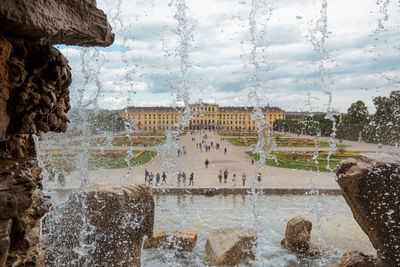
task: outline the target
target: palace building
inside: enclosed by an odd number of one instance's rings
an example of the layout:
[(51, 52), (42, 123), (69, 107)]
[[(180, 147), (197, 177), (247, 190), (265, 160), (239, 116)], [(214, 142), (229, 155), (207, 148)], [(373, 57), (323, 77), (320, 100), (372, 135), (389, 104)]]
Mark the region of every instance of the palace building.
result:
[[(228, 130), (240, 130), (257, 131), (257, 122), (251, 118), (254, 108), (250, 107), (221, 107), (215, 104), (194, 104), (189, 106), (192, 115), (188, 129), (193, 130), (197, 129)], [(183, 114), (183, 108), (161, 107), (128, 107), (127, 109), (120, 112), (120, 115), (127, 120), (132, 120), (136, 129), (141, 130), (162, 130), (175, 128)], [(263, 107), (261, 110), (264, 116), (265, 120), (272, 127), (274, 120), (285, 119), (285, 112), (279, 108), (275, 107)]]

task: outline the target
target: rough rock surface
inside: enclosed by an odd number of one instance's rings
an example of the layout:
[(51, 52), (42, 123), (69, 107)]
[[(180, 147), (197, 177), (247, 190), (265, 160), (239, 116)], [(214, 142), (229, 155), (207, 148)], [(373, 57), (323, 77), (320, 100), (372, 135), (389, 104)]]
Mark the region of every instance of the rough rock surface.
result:
[(378, 261), (376, 257), (369, 255), (367, 255), (359, 251), (351, 251), (344, 254), (343, 255), (339, 262), (332, 267), (372, 267), (383, 266)]
[(389, 266), (400, 266), (400, 184), (400, 162), (392, 156), (385, 154), (366, 154), (353, 159), (349, 159), (342, 161), (337, 171), (338, 183), (343, 191), (343, 195), (347, 203), (351, 209), (354, 217), (363, 230), (368, 236), (375, 249), (377, 250), (377, 255), (384, 265)]
[(311, 237), (312, 223), (301, 216), (297, 216), (288, 221), (285, 233), (285, 238), (281, 241), (281, 245), (285, 248), (295, 253), (300, 255), (314, 257), (322, 254), (333, 253), (337, 253), (330, 249), (310, 242)]
[(47, 0), (29, 1), (1, 0), (0, 5), (0, 198), (0, 266), (43, 266), (45, 257), (40, 242), (40, 219), (50, 207), (49, 199), (42, 194), (41, 171), (38, 164), (32, 135), (41, 132), (55, 131), (61, 132), (66, 130), (68, 119), (65, 113), (70, 109), (68, 88), (71, 83), (71, 75), (67, 60), (59, 51), (49, 45), (56, 43), (105, 46), (112, 43), (114, 36), (103, 12), (97, 9), (95, 0)]
[[(4, 160), (0, 161), (0, 221), (11, 221), (11, 228), (9, 232), (4, 224), (0, 224), (0, 232), (9, 234), (9, 248), (5, 251), (0, 248), (0, 258), (8, 253), (8, 265), (15, 264), (16, 259), (20, 262), (29, 262), (35, 265), (39, 265), (39, 253), (36, 249), (40, 244), (40, 219), (48, 210), (50, 206), (48, 198), (44, 197), (40, 189), (41, 181), (41, 170), (38, 166), (36, 160), (29, 158), (28, 159), (8, 160)], [(5, 241), (6, 236), (2, 235)], [(0, 247), (5, 248), (1, 244)]]
[(216, 229), (210, 230), (206, 243), (205, 250), (206, 248), (206, 260), (209, 265), (216, 266), (220, 266), (224, 265), (233, 266), (238, 264), (244, 261), (248, 258), (255, 259), (253, 248), (256, 244), (257, 238), (257, 232), (252, 228), (240, 226), (235, 227), (231, 227), (220, 229)]
[[(44, 220), (44, 234), (43, 238), (46, 249), (46, 264), (52, 266), (140, 266), (140, 257), (144, 234), (152, 237), (154, 220), (154, 203), (151, 191), (144, 185), (124, 187), (122, 193), (120, 187), (98, 186), (91, 188), (87, 194), (67, 192), (68, 198), (57, 206), (53, 206), (51, 212), (47, 214)], [(79, 255), (78, 251), (82, 252), (83, 256)], [(86, 212), (83, 219), (82, 212)]]
[(111, 26), (108, 24), (106, 15), (101, 10), (97, 9), (95, 0), (37, 0), (33, 1), (27, 0), (2, 0), (0, 3), (0, 32), (6, 34), (25, 38), (43, 44), (63, 44), (85, 46), (107, 46), (112, 44), (114, 40), (114, 34), (111, 33)]
[(11, 219), (7, 219), (9, 220), (0, 220), (0, 266), (5, 266), (6, 264), (10, 243), (11, 223), (12, 223)]
[(152, 236), (145, 239), (143, 243), (143, 249), (155, 248), (174, 249), (178, 251), (192, 251), (196, 244), (197, 238), (197, 232), (192, 230), (184, 231), (168, 232), (165, 231), (161, 232), (155, 232)]
[(58, 50), (50, 46), (42, 46), (34, 45), (21, 39), (6, 39), (0, 35), (0, 52), (2, 47), (5, 47), (0, 55), (0, 78), (1, 82), (0, 93), (1, 102), (5, 104), (0, 106), (0, 124), (4, 127), (0, 131), (0, 135), (7, 139), (8, 150), (12, 152), (13, 157), (21, 158), (25, 157), (26, 150), (31, 146), (26, 142), (30, 134), (36, 134), (40, 131), (46, 132), (51, 131), (56, 131), (61, 132), (66, 130), (68, 120), (66, 113), (70, 108), (68, 87), (71, 83), (71, 75), (67, 60)]
[(286, 228), (285, 237), (280, 243), (287, 249), (297, 253), (304, 253), (308, 251), (310, 247), (310, 242), (312, 226), (312, 222), (305, 220), (302, 216), (297, 216), (288, 221)]
[[(37, 134), (41, 131), (65, 131), (68, 119), (65, 114), (69, 108), (68, 86), (71, 82), (71, 75), (67, 61), (56, 49), (49, 46), (41, 46), (16, 38), (6, 38), (0, 34), (0, 221), (11, 220), (11, 231), (9, 235), (9, 247), (6, 251), (4, 245), (0, 251), (0, 259), (8, 254), (7, 265), (40, 265), (43, 258), (40, 246), (40, 218), (46, 213), (50, 206), (48, 198), (44, 197), (41, 191), (42, 187), (41, 181), (42, 177), (37, 161), (32, 134)], [(0, 232), (8, 233), (5, 224), (0, 224)], [(7, 242), (5, 235), (2, 241)]]

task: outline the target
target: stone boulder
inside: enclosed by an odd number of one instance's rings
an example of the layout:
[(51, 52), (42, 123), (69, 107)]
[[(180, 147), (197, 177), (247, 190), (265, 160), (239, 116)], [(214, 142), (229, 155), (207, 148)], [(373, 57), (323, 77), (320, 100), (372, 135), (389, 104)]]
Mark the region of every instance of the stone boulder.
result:
[(298, 216), (288, 221), (286, 228), (285, 237), (281, 242), (282, 246), (291, 251), (298, 253), (304, 253), (308, 251), (310, 247), (310, 242), (312, 226), (312, 222), (305, 220), (302, 216)]
[(286, 228), (285, 234), (285, 238), (281, 241), (281, 245), (286, 249), (290, 251), (300, 255), (313, 257), (316, 256), (329, 253), (337, 253), (330, 249), (310, 242), (311, 237), (312, 223), (301, 216), (297, 216), (288, 221)]
[(103, 186), (99, 185), (89, 189), (88, 193), (80, 192), (68, 192), (68, 196), (58, 206), (54, 206), (51, 212), (47, 214), (44, 220), (43, 240), (46, 251), (46, 264), (52, 266), (140, 266), (141, 249), (144, 235), (152, 236), (154, 220), (154, 203), (151, 190), (144, 185), (119, 187)]
[(229, 227), (221, 229), (216, 229), (210, 230), (206, 243), (205, 250), (206, 248), (206, 262), (212, 266), (220, 266), (224, 265), (233, 266), (238, 264), (244, 261), (248, 258), (255, 260), (254, 250), (253, 249), (256, 244), (257, 238), (257, 233), (255, 229), (241, 226), (237, 226), (233, 227)]
[(377, 252), (377, 256), (385, 266), (400, 266), (400, 184), (400, 161), (396, 158), (387, 154), (376, 154), (361, 155), (355, 158), (345, 160), (340, 163), (337, 171), (338, 183), (342, 190), (344, 198), (351, 209), (354, 217), (364, 232), (366, 233)]
[(196, 244), (197, 238), (197, 232), (192, 230), (184, 231), (168, 232), (165, 231), (161, 232), (155, 232), (152, 236), (145, 239), (143, 243), (143, 249), (156, 248), (173, 249), (179, 251), (192, 251)]
[(4, 34), (21, 37), (34, 41), (41, 44), (61, 44), (85, 46), (107, 46), (112, 44), (114, 40), (114, 35), (111, 31), (111, 27), (107, 21), (107, 17), (104, 12), (96, 8), (96, 0), (38, 0), (34, 1), (26, 0), (2, 0), (0, 3), (0, 31)]
[(359, 251), (351, 251), (344, 254), (343, 255), (339, 262), (332, 267), (372, 267), (383, 266), (378, 262), (377, 258), (371, 255), (367, 255)]

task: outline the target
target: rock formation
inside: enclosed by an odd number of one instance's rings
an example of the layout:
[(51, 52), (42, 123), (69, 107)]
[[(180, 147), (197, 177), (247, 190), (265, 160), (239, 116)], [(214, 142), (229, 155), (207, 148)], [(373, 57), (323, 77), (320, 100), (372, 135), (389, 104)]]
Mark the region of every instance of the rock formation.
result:
[(51, 212), (46, 215), (44, 222), (44, 242), (47, 252), (46, 264), (50, 266), (140, 266), (140, 257), (144, 234), (152, 237), (154, 220), (154, 203), (151, 191), (144, 185), (137, 186), (127, 186), (123, 188), (107, 186), (97, 186), (89, 189), (88, 193), (82, 192), (68, 193), (68, 199), (58, 206), (54, 206)]
[(367, 255), (359, 251), (351, 251), (344, 254), (343, 255), (339, 262), (332, 267), (373, 267), (382, 266), (377, 260), (377, 258), (370, 255)]
[(3, 25), (1, 30), (8, 35), (20, 37), (41, 44), (62, 44), (84, 46), (107, 46), (112, 44), (114, 40), (114, 34), (111, 33), (111, 27), (107, 22), (107, 18), (103, 11), (96, 8), (96, 0), (38, 0), (34, 1), (24, 0), (2, 0), (0, 3), (0, 25)]
[(165, 232), (167, 231), (153, 233), (152, 236), (144, 240), (143, 245), (143, 249), (156, 248), (173, 249), (179, 251), (192, 251), (196, 244), (197, 238), (197, 232), (192, 230), (187, 231)]
[(311, 256), (311, 257), (323, 254), (330, 253), (335, 253), (334, 251), (328, 248), (323, 247), (319, 245), (313, 244), (310, 241), (311, 237), (312, 223), (300, 216), (297, 216), (288, 221), (285, 234), (285, 238), (281, 241), (281, 245), (285, 248), (297, 254), (304, 256)]
[(0, 169), (0, 265), (24, 266), (43, 265), (44, 254), (39, 242), (40, 232), (40, 219), (48, 210), (50, 206), (49, 199), (42, 194), (41, 171), (38, 164), (32, 135), (50, 131), (66, 131), (68, 120), (66, 114), (70, 108), (68, 87), (71, 83), (71, 74), (66, 58), (50, 44), (99, 45), (104, 46), (112, 43), (114, 36), (103, 12), (97, 9), (94, 0), (56, 0), (22, 1), (2, 0), (0, 4)]
[(206, 248), (206, 262), (212, 266), (221, 266), (223, 265), (234, 266), (242, 262), (248, 258), (255, 260), (253, 248), (256, 244), (257, 238), (257, 232), (252, 228), (240, 226), (210, 230), (206, 243), (205, 250)]
[(305, 220), (302, 216), (298, 216), (288, 221), (285, 234), (285, 238), (281, 242), (282, 246), (291, 251), (298, 253), (304, 253), (308, 251), (310, 247), (310, 242), (312, 226), (312, 222)]
[(400, 266), (400, 178), (400, 163), (398, 159), (386, 154), (365, 154), (356, 158), (349, 159), (342, 161), (337, 170), (338, 183), (343, 191), (343, 195), (347, 203), (351, 209), (354, 217), (363, 230), (368, 236), (375, 249), (377, 250), (377, 256), (385, 266)]

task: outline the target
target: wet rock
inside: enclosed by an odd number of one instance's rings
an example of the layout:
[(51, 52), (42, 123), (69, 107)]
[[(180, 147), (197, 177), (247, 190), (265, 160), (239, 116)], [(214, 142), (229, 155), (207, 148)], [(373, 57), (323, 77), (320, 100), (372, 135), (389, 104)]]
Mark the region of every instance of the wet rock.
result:
[[(35, 249), (38, 245), (40, 240), (40, 219), (49, 207), (48, 198), (44, 197), (40, 189), (42, 176), (36, 160), (27, 157), (27, 159), (1, 160), (0, 163), (0, 222), (10, 221), (10, 230), (6, 224), (0, 223), (0, 257), (2, 260), (4, 255), (8, 254), (7, 262), (10, 262), (11, 258), (18, 258), (23, 261), (30, 262), (40, 257), (32, 257), (39, 254)], [(7, 250), (5, 250), (7, 241), (10, 241)], [(14, 265), (7, 263), (8, 266), (20, 266)], [(34, 265), (40, 264), (36, 260)]]
[(33, 193), (41, 179), (41, 170), (33, 159), (27, 159), (25, 160), (20, 160), (16, 161), (8, 160), (4, 160), (0, 161), (0, 220), (5, 220), (17, 217), (32, 205), (33, 201), (32, 197)]
[(227, 265), (232, 266), (236, 265), (244, 261), (248, 258), (253, 259), (255, 258), (253, 248), (256, 244), (257, 238), (257, 232), (252, 228), (240, 226), (234, 227), (226, 227), (228, 228), (210, 230), (206, 243), (205, 250), (206, 248), (206, 260), (208, 265), (217, 266)]
[(341, 162), (337, 171), (338, 183), (343, 191), (343, 195), (352, 212), (355, 219), (366, 234), (377, 251), (377, 256), (385, 266), (400, 266), (400, 196), (400, 164), (399, 160), (388, 154), (365, 154), (353, 159), (348, 159)]
[(0, 266), (6, 266), (6, 262), (8, 254), (8, 251), (10, 243), (10, 237), (9, 237), (11, 230), (11, 221), (10, 219), (8, 220), (0, 220)]
[(308, 251), (310, 247), (310, 242), (312, 226), (312, 222), (305, 220), (302, 216), (298, 216), (288, 221), (285, 234), (285, 238), (281, 242), (282, 246), (291, 251), (298, 253), (304, 253)]
[(10, 251), (27, 251), (31, 247), (38, 245), (40, 240), (40, 220), (43, 215), (48, 211), (51, 205), (50, 198), (44, 196), (41, 190), (37, 189), (32, 193), (32, 203), (30, 207), (17, 217), (13, 218), (11, 236), (12, 243), (11, 241)]
[(378, 262), (377, 258), (371, 255), (367, 255), (359, 251), (351, 251), (344, 254), (343, 255), (339, 262), (332, 267), (372, 267), (383, 266)]
[(324, 254), (331, 253), (335, 253), (335, 251), (317, 244), (312, 244), (310, 241), (311, 237), (312, 223), (301, 216), (297, 216), (288, 221), (285, 234), (285, 238), (281, 241), (281, 245), (286, 249), (300, 255), (312, 257)]
[(33, 247), (26, 251), (10, 251), (7, 260), (7, 266), (28, 266), (45, 267), (45, 252), (41, 244), (40, 244)]
[(107, 46), (112, 44), (114, 40), (114, 35), (111, 31), (111, 26), (107, 23), (107, 18), (103, 11), (96, 8), (96, 1), (92, 0), (38, 0), (33, 2), (28, 0), (21, 0), (17, 1), (11, 0), (2, 0), (0, 3), (0, 24), (1, 26), (0, 33), (23, 37), (27, 39), (34, 40), (41, 44), (63, 44), (85, 46)]
[(151, 191), (145, 185), (127, 186), (123, 188), (100, 185), (89, 189), (89, 193), (79, 192), (68, 192), (68, 198), (64, 200), (57, 206), (53, 206), (51, 213), (47, 214), (44, 220), (43, 238), (46, 251), (46, 264), (52, 266), (140, 266), (140, 257), (144, 235), (152, 236), (154, 220), (154, 203)]
[(161, 232), (156, 232), (150, 237), (145, 239), (143, 243), (143, 249), (155, 248), (174, 249), (178, 251), (192, 251), (196, 244), (197, 238), (197, 232), (192, 230), (184, 231), (168, 232), (165, 231)]

